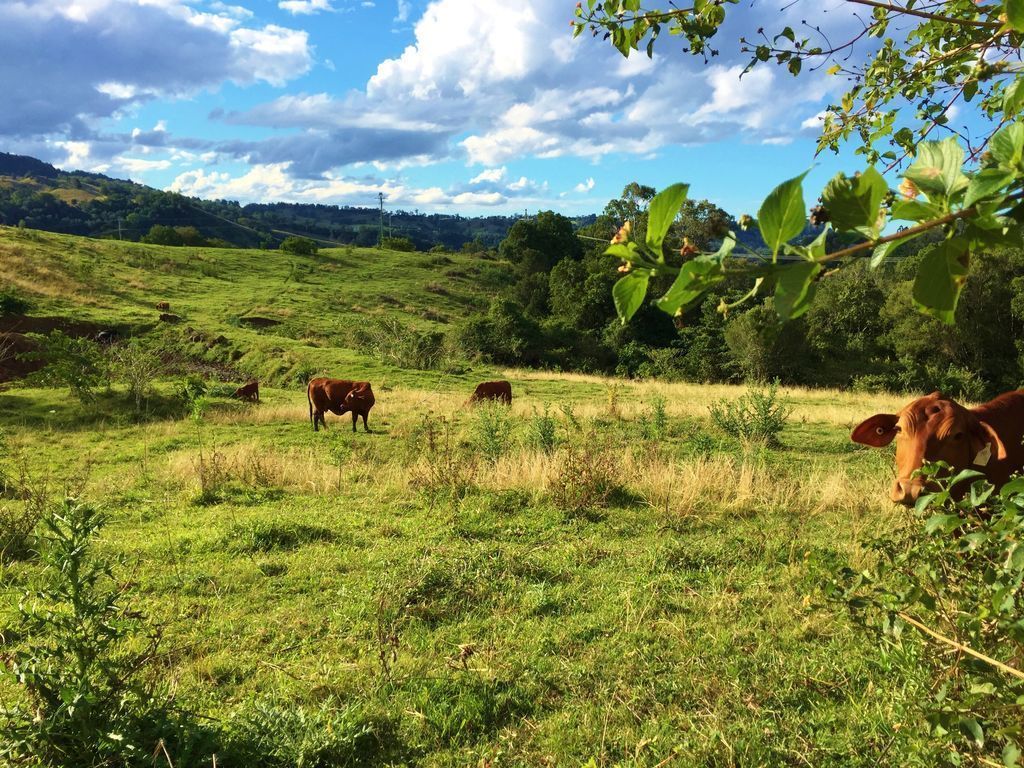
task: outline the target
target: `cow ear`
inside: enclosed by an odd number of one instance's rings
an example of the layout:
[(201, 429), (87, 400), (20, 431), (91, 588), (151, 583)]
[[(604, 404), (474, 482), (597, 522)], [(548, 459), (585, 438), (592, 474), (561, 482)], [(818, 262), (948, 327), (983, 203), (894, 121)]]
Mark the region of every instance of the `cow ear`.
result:
[(993, 458), (1001, 461), (1007, 457), (1005, 445), (991, 426), (978, 418), (970, 427), (970, 451), (973, 465), (984, 466)]
[(889, 444), (894, 438), (898, 431), (897, 425), (898, 417), (893, 414), (877, 414), (867, 419), (856, 427), (851, 434), (851, 438), (854, 442), (874, 447), (883, 447)]

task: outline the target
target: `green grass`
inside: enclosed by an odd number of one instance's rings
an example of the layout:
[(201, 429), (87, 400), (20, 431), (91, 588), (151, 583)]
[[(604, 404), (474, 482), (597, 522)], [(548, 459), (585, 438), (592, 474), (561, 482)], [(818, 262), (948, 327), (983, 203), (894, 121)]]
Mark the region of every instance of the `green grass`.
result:
[[(328, 431), (311, 432), (303, 392), (294, 385), (262, 388), (259, 407), (218, 400), (201, 424), (187, 419), (164, 384), (147, 420), (135, 422), (116, 392), (87, 412), (60, 391), (15, 387), (0, 391), (0, 426), (7, 437), (6, 469), (31, 484), (80, 490), (112, 513), (98, 550), (126, 558), (120, 570), (136, 583), (135, 604), (165, 630), (157, 675), (177, 690), (178, 704), (211, 741), (182, 764), (209, 765), (214, 748), (222, 765), (739, 765), (933, 765), (915, 705), (924, 684), (910, 658), (878, 647), (820, 589), (837, 567), (863, 563), (859, 540), (898, 525), (902, 514), (884, 501), (891, 457), (851, 446), (849, 423), (894, 404), (882, 397), (790, 390), (795, 412), (775, 449), (745, 446), (714, 431), (706, 405), (740, 388), (620, 383), (618, 415), (609, 414), (607, 381), (598, 378), (510, 371), (516, 398), (510, 443), (490, 461), (480, 455), (481, 415), (462, 408), (474, 378), (385, 369), (344, 346), (346, 325), (363, 318), (348, 302), (371, 306), (384, 295), (456, 315), (455, 301), (479, 301), (470, 281), (447, 280), (456, 299), (418, 289), (448, 266), (429, 266), (425, 255), (357, 253), (306, 261), (255, 252), (174, 250), (41, 235), (24, 241), (3, 229), (0, 244), (90, 290), (37, 297), (40, 313), (81, 312), (91, 318), (147, 326), (156, 300), (166, 299), (198, 330), (229, 335), (251, 355), (315, 355), (332, 373), (355, 372), (374, 381), (379, 402), (369, 417), (374, 434), (352, 434), (345, 419), (330, 418)], [(568, 445), (585, 452), (616, 488), (604, 506), (570, 515), (553, 503)], [(1, 629), (22, 594), (40, 575), (29, 558), (4, 565)], [(532, 448), (530, 419), (550, 403), (560, 447), (550, 456)], [(431, 495), (429, 470), (444, 459), (466, 474), (465, 493)], [(644, 441), (640, 419), (658, 394), (666, 398), (667, 436)], [(288, 309), (279, 326), (257, 332), (233, 325), (237, 317)], [(213, 477), (211, 493), (200, 494), (200, 466)], [(0, 684), (0, 701), (18, 695), (9, 682)], [(301, 336), (315, 335), (325, 346), (312, 348)], [(426, 424), (436, 424), (433, 454)], [(579, 427), (560, 412), (571, 405)], [(87, 254), (98, 264), (84, 277)]]

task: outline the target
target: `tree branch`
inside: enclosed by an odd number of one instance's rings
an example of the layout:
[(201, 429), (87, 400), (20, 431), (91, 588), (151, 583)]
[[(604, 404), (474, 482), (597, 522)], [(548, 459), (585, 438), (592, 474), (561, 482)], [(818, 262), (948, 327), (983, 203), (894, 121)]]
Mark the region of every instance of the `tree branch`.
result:
[(873, 0), (846, 0), (848, 2), (886, 10), (898, 14), (914, 16), (956, 25), (963, 26), (989, 28), (999, 28), (1000, 24), (994, 22), (966, 19), (960, 19), (908, 8), (890, 3)]

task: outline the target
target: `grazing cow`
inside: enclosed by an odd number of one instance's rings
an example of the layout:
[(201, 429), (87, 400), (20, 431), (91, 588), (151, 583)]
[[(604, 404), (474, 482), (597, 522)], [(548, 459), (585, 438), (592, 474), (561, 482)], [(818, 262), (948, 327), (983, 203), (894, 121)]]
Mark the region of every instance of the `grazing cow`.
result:
[(117, 331), (113, 329), (105, 330), (100, 331), (94, 336), (94, 340), (98, 343), (104, 345), (109, 345), (113, 344), (119, 340), (119, 335)]
[(853, 430), (851, 438), (854, 442), (881, 448), (896, 439), (896, 478), (890, 494), (892, 501), (908, 506), (914, 504), (924, 488), (924, 480), (912, 475), (926, 462), (946, 461), (954, 473), (969, 468), (983, 472), (989, 482), (999, 487), (1024, 466), (1024, 389), (1003, 394), (980, 406), (968, 409), (936, 392), (913, 401), (897, 414), (878, 414), (864, 421)]
[(161, 301), (156, 303), (156, 307), (157, 309), (165, 312), (170, 310), (170, 306), (169, 302), (165, 301)]
[(258, 403), (260, 401), (259, 394), (259, 386), (258, 381), (253, 380), (236, 389), (232, 396), (234, 398)]
[(159, 320), (166, 323), (175, 324), (181, 321), (181, 316), (171, 313), (161, 313), (159, 316)]
[(503, 380), (498, 381), (482, 382), (476, 388), (469, 400), (470, 404), (485, 401), (499, 401), (509, 405), (512, 403), (512, 391), (510, 382)]
[(315, 378), (310, 381), (307, 387), (310, 419), (315, 431), (321, 423), (326, 430), (325, 412), (329, 411), (339, 416), (348, 412), (352, 412), (352, 430), (356, 431), (358, 416), (362, 417), (365, 431), (370, 432), (367, 422), (368, 413), (375, 403), (375, 399), (370, 383), (324, 378)]

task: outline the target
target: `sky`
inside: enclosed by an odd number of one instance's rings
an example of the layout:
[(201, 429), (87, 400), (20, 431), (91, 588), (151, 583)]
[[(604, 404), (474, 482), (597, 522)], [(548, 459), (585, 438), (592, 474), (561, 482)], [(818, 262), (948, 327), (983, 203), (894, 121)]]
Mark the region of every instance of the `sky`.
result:
[(203, 198), (374, 206), (383, 191), (388, 209), (487, 215), (551, 209), (570, 215), (598, 212), (632, 180), (658, 188), (680, 181), (691, 184), (691, 197), (710, 199), (733, 214), (752, 213), (775, 184), (813, 167), (806, 189), (820, 189), (837, 170), (854, 171), (864, 165), (853, 153), (813, 155), (821, 111), (842, 93), (845, 82), (820, 71), (794, 78), (783, 69), (764, 64), (740, 78), (748, 57), (739, 51), (739, 36), (799, 25), (810, 11), (837, 36), (857, 23), (837, 0), (747, 0), (730, 7), (730, 19), (715, 40), (721, 54), (708, 62), (681, 52), (677, 39), (664, 37), (653, 60), (639, 53), (625, 59), (607, 43), (585, 34), (573, 41), (569, 24), (575, 3), (564, 0), (0, 0), (0, 151), (32, 155), (66, 169), (89, 170)]

